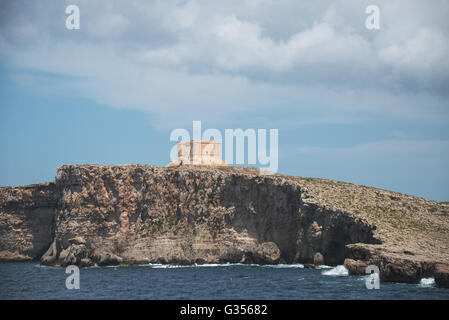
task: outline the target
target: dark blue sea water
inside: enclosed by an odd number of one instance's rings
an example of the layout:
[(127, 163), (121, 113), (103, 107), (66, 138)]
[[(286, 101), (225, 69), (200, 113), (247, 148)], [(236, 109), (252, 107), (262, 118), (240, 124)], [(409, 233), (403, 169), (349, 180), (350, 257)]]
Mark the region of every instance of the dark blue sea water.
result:
[(346, 275), (344, 267), (316, 269), (305, 269), (301, 265), (283, 266), (214, 265), (190, 267), (170, 267), (159, 265), (127, 267), (93, 267), (80, 269), (80, 289), (68, 290), (65, 285), (66, 279), (71, 274), (66, 274), (64, 268), (39, 266), (38, 262), (28, 262), (24, 263), (0, 263), (0, 299), (449, 299), (449, 289), (436, 288), (433, 279), (426, 279), (418, 284), (381, 283), (378, 290), (368, 290), (365, 285), (365, 277)]

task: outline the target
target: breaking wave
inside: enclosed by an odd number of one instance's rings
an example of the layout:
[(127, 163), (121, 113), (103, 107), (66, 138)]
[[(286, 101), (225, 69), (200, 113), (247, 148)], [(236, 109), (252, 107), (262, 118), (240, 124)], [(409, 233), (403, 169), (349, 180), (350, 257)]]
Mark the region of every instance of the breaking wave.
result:
[(325, 271), (322, 272), (322, 275), (335, 276), (346, 276), (350, 273), (348, 273), (348, 269), (342, 265), (337, 266), (329, 270)]
[(421, 282), (417, 285), (420, 287), (434, 287), (435, 285), (435, 279), (433, 278), (423, 278), (419, 281)]

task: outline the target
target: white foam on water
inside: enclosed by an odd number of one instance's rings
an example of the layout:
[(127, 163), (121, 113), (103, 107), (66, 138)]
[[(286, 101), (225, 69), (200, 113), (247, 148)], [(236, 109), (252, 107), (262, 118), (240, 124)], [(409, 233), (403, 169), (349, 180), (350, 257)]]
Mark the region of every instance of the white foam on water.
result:
[[(287, 264), (269, 265), (249, 264), (237, 263), (215, 264), (206, 264), (184, 265), (179, 265), (159, 264), (151, 264), (141, 265), (139, 266), (146, 266), (152, 268), (159, 268), (163, 269), (168, 268), (181, 268), (204, 267), (224, 267), (237, 266), (254, 267), (277, 268), (304, 268), (304, 264)], [(324, 268), (329, 268), (331, 267), (325, 266), (321, 266)]]
[(204, 264), (184, 265), (179, 265), (159, 264), (152, 264), (144, 265), (153, 268), (164, 268), (162, 269), (169, 268), (184, 268), (205, 267), (219, 267), (240, 266), (260, 266), (256, 264), (252, 264), (232, 263), (227, 263), (225, 264)]
[(166, 268), (167, 266), (168, 265), (160, 264), (154, 264), (148, 263), (150, 264), (144, 265), (141, 266), (146, 266), (152, 268)]
[(228, 266), (232, 264), (212, 264), (186, 265), (180, 265), (160, 264), (147, 264), (149, 265), (144, 265), (152, 268), (157, 268), (155, 269), (161, 268), (159, 269), (174, 268), (183, 268), (202, 267), (213, 267)]
[(263, 265), (260, 267), (275, 268), (304, 268), (304, 265), (302, 264), (279, 264), (277, 265)]
[[(234, 266), (257, 267), (272, 268), (276, 269), (287, 268), (300, 269), (304, 268), (304, 264), (284, 264), (270, 265), (248, 264), (239, 263), (211, 264), (205, 264), (183, 265), (176, 265), (164, 264), (150, 263), (148, 264), (140, 264), (135, 266), (140, 267), (146, 267), (158, 269), (177, 268), (183, 268), (206, 267), (227, 267)], [(44, 268), (50, 268), (59, 269), (62, 267), (54, 266), (48, 266), (37, 264), (36, 263), (35, 267)], [(87, 267), (83, 267), (83, 269), (102, 268), (96, 264)], [(330, 266), (323, 265), (316, 268), (320, 269), (328, 269), (333, 268)], [(116, 269), (120, 267), (116, 265), (107, 265), (106, 268), (112, 268)]]
[[(245, 264), (237, 263), (228, 263), (224, 264), (196, 264), (191, 267), (221, 267), (238, 266), (245, 266)], [(246, 266), (248, 266), (247, 264)]]
[(225, 267), (235, 265), (240, 265), (238, 264), (194, 264), (196, 265), (192, 265), (188, 267), (198, 267), (202, 268), (213, 267)]
[(63, 267), (55, 266), (50, 266), (38, 264), (34, 265), (34, 267), (42, 268), (51, 269), (60, 269)]
[(420, 287), (434, 287), (435, 285), (435, 279), (433, 278), (423, 278), (419, 281), (421, 282), (417, 285)]
[(171, 268), (188, 267), (186, 266), (174, 265), (162, 264), (148, 264), (147, 266), (151, 268), (162, 269)]
[(329, 270), (325, 271), (322, 272), (322, 275), (335, 276), (346, 276), (349, 274), (347, 269), (343, 265), (339, 265), (339, 266), (333, 268)]

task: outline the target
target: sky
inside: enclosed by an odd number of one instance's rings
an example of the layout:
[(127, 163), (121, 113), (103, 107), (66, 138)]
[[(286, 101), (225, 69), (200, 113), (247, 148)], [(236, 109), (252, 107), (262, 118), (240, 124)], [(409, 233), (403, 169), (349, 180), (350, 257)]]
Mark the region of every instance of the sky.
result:
[[(382, 188), (441, 201), (449, 201), (449, 1), (397, 0), (294, 1), (268, 0), (226, 1), (132, 1), (50, 0), (37, 1), (5, 0), (0, 2), (0, 185), (23, 185), (53, 180), (58, 166), (65, 164), (149, 164), (163, 166), (170, 162), (170, 151), (175, 143), (169, 140), (171, 131), (182, 127), (192, 132), (192, 121), (201, 120), (203, 129), (279, 129), (279, 173), (333, 179)], [(67, 30), (65, 8), (73, 3), (80, 8), (80, 30)], [(373, 4), (380, 8), (380, 29), (370, 30), (365, 27), (366, 7)]]

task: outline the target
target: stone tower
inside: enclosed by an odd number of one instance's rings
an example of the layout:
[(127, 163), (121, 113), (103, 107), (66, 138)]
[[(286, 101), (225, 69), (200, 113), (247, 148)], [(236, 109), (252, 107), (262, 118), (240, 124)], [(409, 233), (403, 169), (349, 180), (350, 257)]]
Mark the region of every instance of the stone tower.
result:
[(187, 141), (181, 141), (177, 143), (178, 159), (168, 165), (170, 166), (175, 165), (186, 164), (199, 165), (222, 166), (227, 166), (226, 162), (222, 160), (221, 153), (221, 141), (211, 140), (189, 140)]

